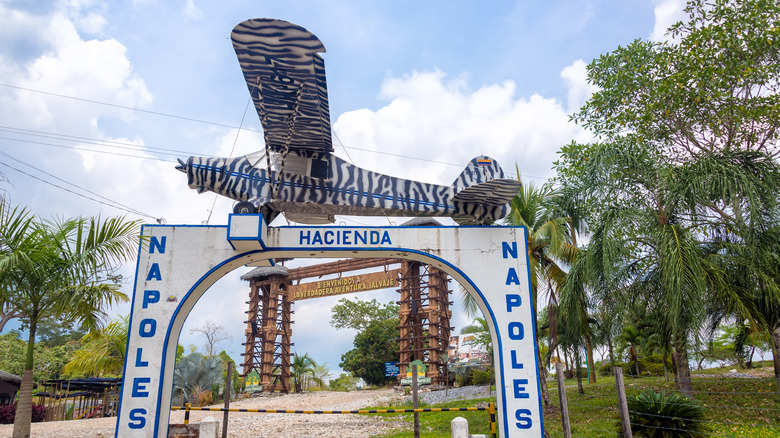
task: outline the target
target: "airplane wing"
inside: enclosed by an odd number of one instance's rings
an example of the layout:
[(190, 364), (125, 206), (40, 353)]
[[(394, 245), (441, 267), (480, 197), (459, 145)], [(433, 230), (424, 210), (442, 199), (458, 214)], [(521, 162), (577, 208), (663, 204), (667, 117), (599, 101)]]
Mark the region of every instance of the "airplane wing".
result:
[(325, 52), (325, 47), (319, 39), (304, 28), (285, 21), (272, 19), (251, 19), (238, 24), (231, 33), (232, 42), (253, 101), (263, 126), (266, 144), (275, 151), (295, 150), (305, 152), (333, 152), (324, 62), (318, 52)]

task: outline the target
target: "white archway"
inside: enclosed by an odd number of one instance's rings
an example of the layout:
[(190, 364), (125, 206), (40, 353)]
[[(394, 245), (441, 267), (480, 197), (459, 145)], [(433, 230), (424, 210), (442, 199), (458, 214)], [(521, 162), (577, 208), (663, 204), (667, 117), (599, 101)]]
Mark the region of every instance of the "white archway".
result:
[(231, 215), (228, 226), (146, 225), (142, 232), (144, 243), (139, 250), (122, 393), (116, 429), (116, 436), (165, 437), (167, 433), (175, 352), (178, 338), (185, 319), (199, 298), (220, 278), (238, 267), (271, 265), (274, 258), (357, 258), (383, 257), (416, 260), (444, 270), (474, 296), (484, 315), (488, 318), (494, 347), (498, 414), (501, 437), (543, 436), (543, 432), (532, 300), (529, 283), (525, 229), (517, 227), (267, 227), (260, 215)]

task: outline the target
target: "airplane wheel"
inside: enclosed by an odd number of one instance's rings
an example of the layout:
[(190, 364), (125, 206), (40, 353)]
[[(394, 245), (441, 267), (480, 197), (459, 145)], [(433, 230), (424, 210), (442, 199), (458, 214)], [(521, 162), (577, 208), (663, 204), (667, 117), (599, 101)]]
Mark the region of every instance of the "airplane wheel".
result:
[(234, 206), (233, 211), (236, 214), (252, 214), (256, 213), (256, 207), (251, 202), (245, 201), (241, 201)]

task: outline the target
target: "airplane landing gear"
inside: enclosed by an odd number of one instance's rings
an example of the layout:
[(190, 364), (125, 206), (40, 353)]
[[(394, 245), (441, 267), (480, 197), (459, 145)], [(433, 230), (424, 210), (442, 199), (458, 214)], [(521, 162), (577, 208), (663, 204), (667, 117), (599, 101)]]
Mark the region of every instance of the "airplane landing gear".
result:
[(256, 207), (251, 202), (245, 201), (241, 201), (236, 204), (233, 208), (233, 214), (253, 214), (257, 212)]

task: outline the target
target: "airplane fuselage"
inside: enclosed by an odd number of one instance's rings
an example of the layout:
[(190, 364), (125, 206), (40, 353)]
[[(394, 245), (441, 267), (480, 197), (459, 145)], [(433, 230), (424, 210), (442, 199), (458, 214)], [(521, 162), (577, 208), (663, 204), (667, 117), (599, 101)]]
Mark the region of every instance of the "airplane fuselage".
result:
[(507, 214), (508, 206), (483, 204), (478, 202), (461, 202), (454, 198), (460, 189), (498, 177), (503, 177), (503, 173), (493, 159), (490, 166), (471, 165), (452, 186), (437, 185), (393, 177), (357, 167), (331, 154), (315, 155), (304, 158), (305, 164), (297, 169), (298, 173), (289, 172), (284, 169), (269, 169), (263, 160), (253, 163), (245, 156), (234, 158), (190, 157), (181, 170), (187, 173), (189, 186), (201, 192), (211, 191), (238, 201), (248, 201), (260, 210), (264, 207), (276, 212), (285, 212), (289, 219), (304, 223), (319, 223), (332, 222), (332, 215), (373, 216), (448, 216), (462, 224), (481, 224), (494, 222)]

